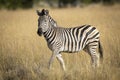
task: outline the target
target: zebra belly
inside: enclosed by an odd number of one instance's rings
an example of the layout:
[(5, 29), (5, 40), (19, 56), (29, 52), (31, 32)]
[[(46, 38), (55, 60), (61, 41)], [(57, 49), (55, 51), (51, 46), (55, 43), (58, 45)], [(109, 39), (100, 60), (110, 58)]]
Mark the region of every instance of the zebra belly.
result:
[(81, 51), (82, 49), (81, 50), (78, 44), (76, 45), (75, 45), (71, 47), (67, 46), (68, 45), (64, 46), (64, 48), (63, 52), (75, 53)]
[(80, 51), (63, 51), (61, 52), (73, 53), (78, 53)]

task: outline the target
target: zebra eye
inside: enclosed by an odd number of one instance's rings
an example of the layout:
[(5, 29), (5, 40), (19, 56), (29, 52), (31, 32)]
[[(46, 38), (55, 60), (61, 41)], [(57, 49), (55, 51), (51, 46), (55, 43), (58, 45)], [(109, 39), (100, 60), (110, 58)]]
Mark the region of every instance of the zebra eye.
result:
[(47, 20), (43, 20), (46, 22), (47, 22)]

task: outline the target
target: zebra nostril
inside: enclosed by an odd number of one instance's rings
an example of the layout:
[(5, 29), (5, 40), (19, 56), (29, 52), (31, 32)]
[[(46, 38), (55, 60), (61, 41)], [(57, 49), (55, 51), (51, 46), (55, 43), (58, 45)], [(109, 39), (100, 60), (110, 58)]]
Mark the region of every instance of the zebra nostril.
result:
[(37, 32), (38, 35), (41, 36), (42, 36), (42, 29), (39, 28)]

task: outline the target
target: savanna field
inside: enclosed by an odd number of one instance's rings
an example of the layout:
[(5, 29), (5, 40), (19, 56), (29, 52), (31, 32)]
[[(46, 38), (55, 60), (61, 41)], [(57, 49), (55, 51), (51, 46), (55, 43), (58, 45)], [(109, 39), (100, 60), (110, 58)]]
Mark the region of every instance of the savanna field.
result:
[(21, 9), (13, 11), (4, 10), (0, 10), (0, 80), (120, 80), (120, 5), (108, 6), (95, 5), (91, 5), (86, 7), (80, 8), (72, 8), (56, 9), (46, 8), (49, 10), (50, 14), (54, 20), (56, 20), (58, 25), (64, 27), (73, 27), (82, 25), (86, 24), (90, 24), (94, 26), (100, 31), (101, 37), (100, 37), (103, 48), (104, 54), (103, 63), (101, 63), (100, 67), (95, 70), (91, 67), (91, 59), (89, 55), (83, 51), (80, 52), (75, 54), (68, 54), (62, 53), (66, 66), (67, 70), (66, 72), (62, 71), (62, 70), (57, 60), (58, 59), (55, 59), (52, 65), (52, 69), (50, 70), (47, 69), (49, 59), (52, 53), (48, 48), (45, 40), (44, 37), (39, 37), (36, 32), (37, 32), (38, 24), (38, 17), (36, 13), (36, 9), (42, 10), (41, 9), (43, 8), (35, 8), (27, 10), (21, 10)]

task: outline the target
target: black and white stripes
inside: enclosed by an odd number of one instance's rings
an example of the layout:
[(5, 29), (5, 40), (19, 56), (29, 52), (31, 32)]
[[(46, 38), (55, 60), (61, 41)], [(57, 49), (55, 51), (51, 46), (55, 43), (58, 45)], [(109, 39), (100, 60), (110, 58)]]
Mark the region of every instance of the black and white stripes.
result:
[[(41, 12), (37, 11), (38, 16), (39, 14), (38, 25), (38, 35), (43, 34), (47, 42), (48, 46), (52, 51), (53, 53), (50, 59), (49, 64), (49, 69), (50, 67), (50, 66), (54, 58), (57, 57), (57, 58), (60, 62), (61, 65), (64, 70), (65, 70), (65, 66), (64, 62), (62, 58), (61, 52), (77, 52), (83, 50), (90, 54), (92, 60), (93, 66), (94, 67), (99, 65), (99, 56), (100, 55), (101, 59), (103, 55), (102, 50), (102, 48), (100, 42), (100, 35), (98, 30), (94, 27), (90, 25), (85, 25), (71, 28), (67, 28), (59, 27), (56, 22), (57, 21), (55, 21), (50, 17), (49, 12), (48, 10), (44, 10), (44, 8)], [(100, 54), (97, 53), (96, 49), (98, 48), (99, 45), (99, 50)]]
[[(93, 36), (96, 36), (94, 35), (96, 33), (99, 33), (96, 28), (91, 26), (92, 25), (84, 25), (82, 26), (73, 28), (69, 28), (63, 29), (64, 33), (62, 34), (66, 37), (62, 38), (66, 40), (63, 41), (64, 43), (63, 42), (64, 46), (64, 51), (68, 51), (73, 52), (79, 51), (83, 49), (84, 49), (84, 47), (89, 43), (88, 40), (89, 42), (88, 38), (91, 40), (95, 38), (93, 37), (92, 39), (90, 35), (93, 34), (92, 37)], [(97, 41), (99, 41), (99, 39), (94, 40)], [(96, 35), (98, 36), (100, 34)]]

